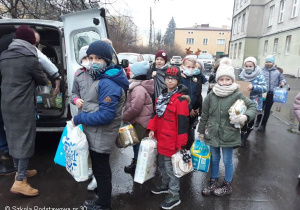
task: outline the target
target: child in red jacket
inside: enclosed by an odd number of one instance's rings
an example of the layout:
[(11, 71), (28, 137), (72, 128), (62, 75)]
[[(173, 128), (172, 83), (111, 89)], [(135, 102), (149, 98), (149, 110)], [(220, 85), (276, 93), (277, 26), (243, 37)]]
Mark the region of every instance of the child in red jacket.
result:
[(167, 88), (163, 90), (161, 95), (157, 98), (155, 106), (155, 115), (149, 122), (147, 129), (150, 130), (149, 137), (156, 137), (158, 144), (157, 146), (158, 150), (158, 162), (160, 171), (162, 175), (162, 183), (153, 190), (151, 192), (155, 194), (170, 193), (159, 207), (164, 209), (170, 209), (180, 204), (179, 194), (180, 184), (180, 179), (174, 175), (172, 166), (171, 157), (174, 154), (179, 150), (184, 149), (186, 145), (188, 137), (189, 113), (188, 102), (183, 95), (187, 95), (188, 91), (186, 87), (182, 85), (179, 85), (181, 76), (180, 70), (176, 67), (170, 67), (166, 70), (165, 81)]

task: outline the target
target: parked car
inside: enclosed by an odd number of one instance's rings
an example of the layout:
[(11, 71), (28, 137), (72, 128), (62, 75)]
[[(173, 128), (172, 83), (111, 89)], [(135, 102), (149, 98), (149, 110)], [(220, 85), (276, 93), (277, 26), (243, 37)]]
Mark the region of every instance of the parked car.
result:
[(151, 65), (155, 60), (155, 55), (153, 54), (144, 54), (142, 55), (144, 59), (144, 61), (148, 61)]
[(182, 60), (181, 56), (173, 56), (170, 61), (170, 64), (173, 65), (182, 65)]
[(201, 60), (204, 64), (205, 71), (206, 70), (212, 71), (211, 70), (213, 67), (215, 61), (212, 54), (204, 53), (200, 53), (202, 54), (198, 55), (198, 60)]
[(142, 61), (144, 61), (144, 59), (142, 55), (141, 54), (133, 53), (125, 52), (127, 53), (118, 53), (117, 56), (119, 61), (125, 60), (124, 59), (129, 61), (129, 66), (125, 68), (126, 74), (129, 79), (130, 73), (130, 66), (134, 63)]
[[(62, 78), (61, 84), (62, 102), (62, 107), (60, 108), (42, 106), (38, 106), (37, 110), (40, 118), (37, 122), (37, 131), (53, 132), (62, 131), (66, 124), (66, 121), (72, 119), (70, 118), (78, 113), (77, 107), (69, 102), (72, 93), (72, 89), (75, 72), (80, 66), (78, 61), (79, 51), (83, 46), (88, 45), (93, 42), (104, 38), (108, 38), (108, 34), (105, 17), (105, 9), (101, 8), (102, 9), (91, 9), (65, 15), (61, 17), (61, 21), (44, 20), (18, 19), (0, 19), (0, 38), (8, 34), (15, 32), (20, 25), (26, 24), (34, 28), (39, 33), (41, 38), (39, 48), (43, 52), (52, 52), (49, 54), (44, 53), (57, 67)], [(116, 64), (120, 64), (119, 63), (116, 53), (114, 52), (112, 63)], [(42, 103), (40, 99), (38, 103)]]

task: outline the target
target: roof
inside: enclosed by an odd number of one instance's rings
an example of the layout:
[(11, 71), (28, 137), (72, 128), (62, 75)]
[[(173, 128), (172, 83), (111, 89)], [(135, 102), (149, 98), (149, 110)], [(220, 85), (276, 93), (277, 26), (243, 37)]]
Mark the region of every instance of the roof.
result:
[(231, 31), (231, 29), (224, 28), (218, 27), (211, 27), (207, 24), (201, 24), (203, 25), (197, 25), (196, 27), (192, 27), (178, 28), (174, 29), (177, 30), (194, 30), (209, 31)]
[(63, 27), (63, 22), (50, 20), (36, 19), (0, 19), (0, 23), (1, 25), (6, 24), (4, 25), (21, 24), (37, 25), (50, 26), (55, 27), (60, 28), (58, 27)]

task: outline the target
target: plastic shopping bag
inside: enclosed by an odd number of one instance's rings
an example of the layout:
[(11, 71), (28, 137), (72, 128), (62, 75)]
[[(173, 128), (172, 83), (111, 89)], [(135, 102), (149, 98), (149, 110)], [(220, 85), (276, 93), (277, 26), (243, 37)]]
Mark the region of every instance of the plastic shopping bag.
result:
[(86, 137), (82, 130), (79, 126), (73, 127), (72, 122), (68, 120), (67, 125), (67, 136), (64, 143), (64, 148), (66, 156), (66, 168), (68, 172), (72, 175), (77, 182), (80, 182), (88, 180), (88, 154), (89, 156), (88, 143)]
[[(242, 99), (238, 99), (230, 108), (228, 111), (229, 114), (229, 118), (231, 118), (244, 114), (246, 112), (247, 108), (244, 101)], [(241, 128), (244, 126), (239, 124), (234, 124), (234, 127), (237, 128)]]
[[(177, 151), (174, 155), (173, 154), (171, 159), (172, 161), (173, 172), (176, 177), (181, 177), (193, 171), (193, 167), (191, 158), (187, 164), (183, 159), (183, 154), (179, 151)], [(190, 156), (190, 152), (188, 149), (187, 152)]]
[(288, 91), (285, 87), (281, 88), (282, 87), (278, 87), (274, 88), (274, 90), (273, 101), (279, 103), (286, 103), (287, 101), (288, 95)]
[(125, 123), (123, 124), (122, 124), (119, 130), (119, 136), (117, 140), (117, 145), (121, 145), (122, 148), (126, 148), (127, 146), (131, 146), (136, 144), (139, 143), (139, 140), (136, 132), (134, 126), (129, 123)]
[(152, 138), (146, 137), (141, 142), (139, 150), (137, 162), (134, 179), (135, 182), (142, 184), (146, 181), (154, 177), (155, 175), (156, 170), (157, 166), (157, 142), (156, 140)]
[(203, 142), (198, 139), (196, 140), (195, 140), (191, 148), (191, 153), (193, 166), (194, 170), (200, 171), (203, 172), (208, 172), (210, 163), (210, 159), (211, 155), (210, 151), (210, 147)]
[(59, 143), (56, 153), (54, 160), (55, 163), (60, 165), (64, 167), (66, 167), (66, 160), (65, 156), (64, 145), (65, 139), (67, 135), (67, 127), (66, 125), (64, 129), (60, 140)]

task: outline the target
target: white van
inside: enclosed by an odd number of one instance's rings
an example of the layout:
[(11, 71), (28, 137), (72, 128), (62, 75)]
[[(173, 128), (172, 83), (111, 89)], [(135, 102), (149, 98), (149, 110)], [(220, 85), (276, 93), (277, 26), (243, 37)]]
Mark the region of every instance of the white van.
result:
[[(56, 66), (59, 70), (60, 74), (62, 77), (61, 85), (62, 101), (62, 108), (46, 108), (42, 106), (38, 106), (38, 112), (40, 118), (37, 122), (37, 131), (42, 131), (51, 132), (62, 131), (67, 121), (73, 116), (77, 114), (77, 107), (70, 103), (71, 93), (75, 71), (80, 67), (78, 60), (78, 53), (82, 46), (88, 45), (93, 42), (104, 38), (108, 38), (107, 26), (105, 16), (105, 11), (102, 7), (101, 9), (94, 9), (86, 10), (61, 16), (61, 21), (30, 19), (0, 19), (0, 38), (8, 34), (15, 32), (18, 27), (25, 24), (34, 28), (39, 33), (41, 38), (39, 48), (43, 52), (48, 52), (48, 54), (45, 53)], [(119, 64), (116, 53), (114, 53), (112, 62), (115, 64)]]

